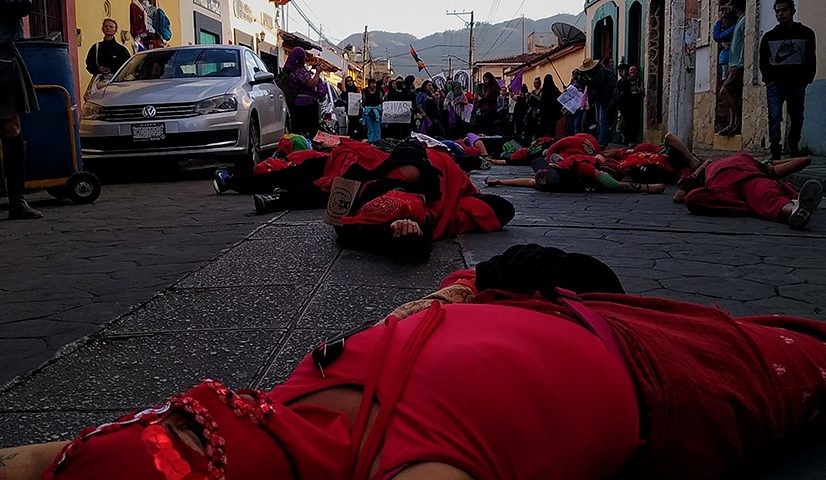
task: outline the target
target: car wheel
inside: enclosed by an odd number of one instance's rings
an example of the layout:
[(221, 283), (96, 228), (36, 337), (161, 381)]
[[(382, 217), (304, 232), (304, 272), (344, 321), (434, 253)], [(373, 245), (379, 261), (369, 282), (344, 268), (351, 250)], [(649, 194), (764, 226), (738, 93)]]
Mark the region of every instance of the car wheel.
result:
[(250, 121), (249, 134), (246, 153), (236, 162), (236, 168), (239, 173), (251, 173), (256, 165), (260, 162), (261, 158), (260, 134), (260, 130), (258, 125), (258, 121), (256, 117), (252, 117)]

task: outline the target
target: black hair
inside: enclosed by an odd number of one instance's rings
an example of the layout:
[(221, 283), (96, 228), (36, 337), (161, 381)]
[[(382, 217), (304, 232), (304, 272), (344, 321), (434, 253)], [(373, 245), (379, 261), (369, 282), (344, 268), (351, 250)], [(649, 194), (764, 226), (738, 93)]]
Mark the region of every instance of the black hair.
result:
[(491, 207), (499, 222), (502, 227), (508, 224), (515, 216), (515, 209), (512, 203), (502, 197), (491, 194), (478, 194), (477, 197)]
[(520, 293), (539, 291), (546, 295), (553, 295), (553, 289), (559, 287), (579, 293), (601, 292), (606, 293), (625, 293), (621, 283), (612, 269), (599, 260), (591, 256), (577, 253), (568, 253), (560, 249), (533, 244), (512, 246), (502, 254), (480, 263), (476, 267), (476, 285), (479, 290), (496, 289)]
[(784, 4), (788, 6), (792, 11), (792, 12), (796, 12), (796, 8), (795, 1), (793, 0), (775, 0), (773, 7), (774, 8), (775, 8), (780, 4)]

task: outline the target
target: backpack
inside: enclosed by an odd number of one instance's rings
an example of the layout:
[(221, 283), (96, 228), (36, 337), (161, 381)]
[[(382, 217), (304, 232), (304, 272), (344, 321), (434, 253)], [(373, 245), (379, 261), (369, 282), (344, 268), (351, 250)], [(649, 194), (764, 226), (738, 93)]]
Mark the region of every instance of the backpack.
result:
[(165, 41), (169, 41), (172, 37), (171, 24), (170, 20), (166, 14), (162, 9), (158, 8), (156, 12), (156, 18), (157, 22), (153, 21), (153, 25), (155, 32), (159, 34)]
[(291, 72), (287, 71), (286, 69), (282, 68), (276, 77), (275, 80), (276, 85), (281, 89), (284, 94), (286, 101), (288, 105), (292, 105), (295, 99), (296, 94), (291, 87), (290, 82), (291, 76)]

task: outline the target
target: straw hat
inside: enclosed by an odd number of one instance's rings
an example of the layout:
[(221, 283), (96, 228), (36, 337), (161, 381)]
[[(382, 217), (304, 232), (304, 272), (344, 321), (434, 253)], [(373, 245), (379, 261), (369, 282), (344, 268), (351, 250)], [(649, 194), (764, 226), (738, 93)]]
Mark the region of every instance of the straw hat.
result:
[(578, 68), (582, 72), (587, 72), (591, 70), (592, 70), (598, 66), (600, 62), (591, 58), (586, 58), (583, 62), (583, 64)]

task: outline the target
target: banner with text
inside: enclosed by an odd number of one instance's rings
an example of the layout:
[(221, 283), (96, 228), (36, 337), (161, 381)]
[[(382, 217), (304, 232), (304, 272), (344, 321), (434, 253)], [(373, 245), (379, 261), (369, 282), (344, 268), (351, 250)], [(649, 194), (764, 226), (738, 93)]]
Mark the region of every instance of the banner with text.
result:
[(382, 123), (389, 124), (407, 124), (411, 123), (412, 117), (412, 102), (408, 101), (385, 101), (382, 105)]

